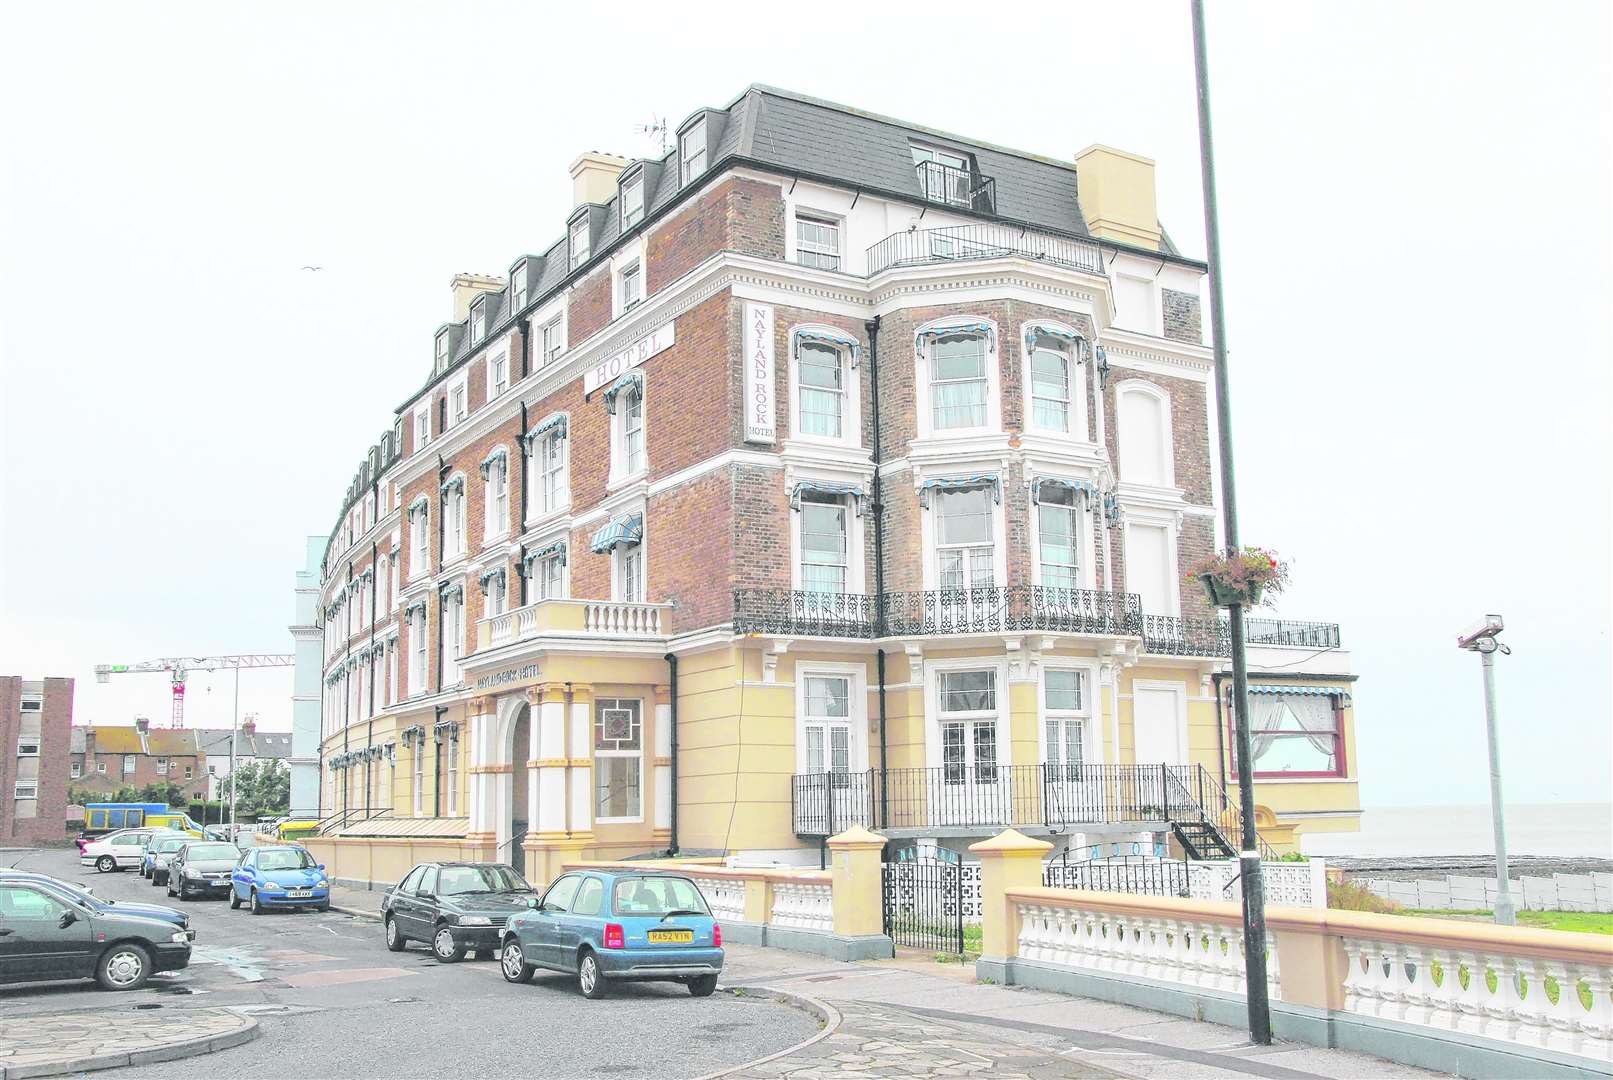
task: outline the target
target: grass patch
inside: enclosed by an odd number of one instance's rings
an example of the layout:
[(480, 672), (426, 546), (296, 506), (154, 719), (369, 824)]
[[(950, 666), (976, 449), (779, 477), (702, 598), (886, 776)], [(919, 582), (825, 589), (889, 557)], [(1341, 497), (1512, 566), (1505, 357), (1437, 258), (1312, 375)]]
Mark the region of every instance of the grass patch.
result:
[(1329, 879), (1327, 883), (1327, 908), (1340, 910), (1363, 911), (1384, 914), (1400, 914), (1404, 912), (1400, 905), (1374, 894), (1363, 884), (1342, 880)]
[[(1518, 925), (1572, 932), (1613, 935), (1613, 913), (1542, 911), (1525, 910), (1517, 913)], [(1437, 917), (1461, 917), (1474, 920), (1493, 920), (1493, 911), (1462, 909), (1408, 909), (1396, 908), (1388, 913)]]

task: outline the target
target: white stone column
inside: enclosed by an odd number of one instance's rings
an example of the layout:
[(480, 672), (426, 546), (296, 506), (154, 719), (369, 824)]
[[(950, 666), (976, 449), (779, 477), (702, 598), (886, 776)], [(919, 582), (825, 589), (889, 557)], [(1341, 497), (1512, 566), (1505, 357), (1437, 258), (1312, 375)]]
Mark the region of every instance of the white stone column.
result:
[(593, 720), (594, 698), (592, 685), (573, 684), (569, 714), (569, 732), (567, 751), (569, 762), (570, 802), (569, 828), (572, 833), (589, 833), (592, 828), (595, 795), (593, 777)]
[(563, 684), (549, 683), (540, 688), (535, 706), (532, 738), (533, 758), (528, 764), (533, 794), (530, 808), (529, 829), (547, 836), (562, 834), (567, 829), (566, 808), (566, 708)]
[(468, 811), (470, 835), (496, 832), (496, 823), (490, 809), (491, 775), (481, 770), (496, 762), (491, 750), (489, 730), (496, 727), (496, 718), (492, 713), (494, 706), (492, 698), (474, 698), (467, 705), (467, 721), (469, 744)]
[(672, 707), (670, 685), (662, 684), (655, 687), (654, 722), (654, 806), (653, 827), (656, 832), (670, 835), (672, 816)]

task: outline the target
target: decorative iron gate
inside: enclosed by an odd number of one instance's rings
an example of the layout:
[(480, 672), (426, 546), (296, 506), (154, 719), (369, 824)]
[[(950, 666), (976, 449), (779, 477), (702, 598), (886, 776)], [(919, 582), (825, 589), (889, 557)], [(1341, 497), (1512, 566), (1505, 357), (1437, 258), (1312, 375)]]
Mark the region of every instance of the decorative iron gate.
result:
[(968, 951), (971, 940), (978, 951), (981, 916), (980, 864), (957, 863), (925, 858), (883, 863), (882, 874), (883, 918), (885, 932), (899, 945), (961, 955)]

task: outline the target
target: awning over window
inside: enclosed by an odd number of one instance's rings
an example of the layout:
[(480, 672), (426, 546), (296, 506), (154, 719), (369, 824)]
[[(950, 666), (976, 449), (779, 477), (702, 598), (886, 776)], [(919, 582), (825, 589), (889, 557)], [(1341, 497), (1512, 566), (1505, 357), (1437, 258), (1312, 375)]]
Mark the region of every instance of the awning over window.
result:
[(502, 468), (507, 464), (507, 451), (502, 447), (496, 447), (480, 462), (480, 473), (484, 480), (488, 478), (492, 467), (496, 464)]
[(1032, 504), (1039, 503), (1044, 485), (1052, 485), (1082, 494), (1086, 500), (1086, 504), (1090, 506), (1091, 502), (1098, 494), (1097, 488), (1090, 481), (1037, 475), (1032, 477), (1031, 488)]
[(490, 583), (496, 579), (502, 586), (505, 582), (506, 571), (502, 566), (483, 570), (478, 577), (478, 583), (481, 590), (485, 595), (488, 591)]
[(427, 602), (424, 597), (420, 597), (405, 604), (403, 611), (403, 617), (406, 621), (411, 618), (416, 611), (424, 612), (427, 606)]
[(1248, 689), (1251, 694), (1257, 694), (1287, 696), (1308, 696), (1339, 697), (1341, 705), (1350, 705), (1351, 698), (1348, 692), (1339, 688), (1319, 686), (1251, 684)]
[(614, 414), (616, 410), (616, 399), (619, 394), (631, 387), (642, 393), (643, 381), (642, 372), (634, 370), (625, 373), (616, 379), (604, 392), (603, 399), (607, 412)]
[(1045, 336), (1069, 342), (1073, 344), (1082, 340), (1080, 335), (1062, 327), (1054, 325), (1032, 322), (1024, 326), (1025, 343), (1027, 350), (1033, 348), (1037, 337)]
[(464, 479), (463, 475), (455, 475), (441, 485), (441, 491), (445, 496), (464, 491)]
[(618, 516), (594, 533), (589, 546), (594, 553), (604, 553), (620, 545), (625, 546), (637, 545), (642, 542), (643, 532), (643, 515), (639, 513), (631, 513)]
[(916, 340), (921, 343), (941, 337), (977, 333), (985, 335), (991, 348), (995, 348), (995, 329), (990, 323), (979, 321), (964, 321), (926, 329), (922, 331), (916, 336)]
[(445, 582), (438, 585), (439, 597), (445, 602), (460, 599), (463, 595), (463, 585), (458, 582)]
[(558, 555), (561, 565), (565, 565), (567, 561), (568, 545), (567, 541), (562, 539), (541, 547), (529, 550), (523, 558), (524, 565), (528, 567), (535, 561), (552, 556)]
[(961, 477), (934, 478), (924, 481), (920, 487), (920, 504), (928, 508), (933, 492), (954, 492), (986, 487), (990, 488), (997, 503), (1001, 503), (1001, 491), (1000, 478), (995, 474), (975, 474)]
[(861, 345), (854, 337), (847, 333), (822, 329), (797, 329), (792, 332), (792, 352), (799, 357), (799, 345), (803, 342), (817, 343), (848, 350), (851, 366), (856, 369), (860, 361)]
[(529, 442), (543, 437), (552, 432), (557, 432), (561, 438), (566, 438), (568, 423), (566, 414), (557, 412), (549, 415), (534, 426), (524, 437)]
[(864, 490), (860, 484), (834, 482), (819, 480), (801, 480), (791, 488), (790, 503), (792, 510), (799, 511), (801, 507), (801, 495), (805, 493), (834, 496), (849, 496), (853, 501), (854, 508), (860, 516)]
[(411, 501), (407, 509), (407, 515), (412, 517), (418, 513), (425, 513), (429, 507), (429, 502), (428, 498), (425, 494), (421, 494)]

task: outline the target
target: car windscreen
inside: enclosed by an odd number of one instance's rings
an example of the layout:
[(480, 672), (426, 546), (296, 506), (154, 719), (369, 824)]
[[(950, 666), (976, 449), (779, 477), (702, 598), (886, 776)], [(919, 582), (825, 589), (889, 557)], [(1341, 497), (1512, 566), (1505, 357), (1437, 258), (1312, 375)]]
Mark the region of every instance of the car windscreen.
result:
[(176, 851), (190, 843), (189, 838), (178, 837), (174, 838), (162, 838), (151, 845), (150, 850), (156, 853), (167, 853)]
[(221, 843), (190, 843), (184, 847), (184, 857), (187, 862), (228, 860), (233, 861), (239, 858), (241, 852), (233, 845)]
[(700, 892), (689, 879), (675, 877), (641, 877), (619, 879), (614, 886), (615, 914), (626, 916), (664, 917), (670, 913), (709, 914), (709, 910)]
[(257, 857), (257, 865), (260, 870), (267, 871), (309, 869), (317, 865), (308, 852), (298, 849), (284, 849), (280, 850), (262, 850)]
[(437, 895), (446, 896), (486, 893), (531, 892), (531, 886), (510, 868), (502, 865), (481, 866), (442, 866), (440, 871)]

